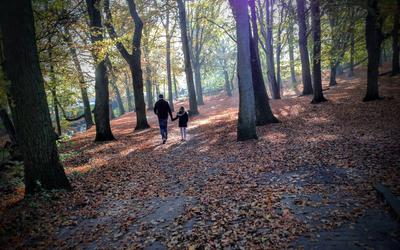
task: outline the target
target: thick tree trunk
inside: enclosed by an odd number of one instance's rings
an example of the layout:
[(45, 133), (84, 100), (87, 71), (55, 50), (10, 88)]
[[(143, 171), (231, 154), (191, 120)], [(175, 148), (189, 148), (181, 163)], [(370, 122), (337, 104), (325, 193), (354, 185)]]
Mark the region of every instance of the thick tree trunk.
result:
[(197, 102), (195, 87), (193, 79), (193, 73), (190, 56), (188, 36), (187, 33), (187, 28), (186, 15), (185, 6), (182, 0), (177, 0), (178, 7), (179, 13), (179, 20), (181, 32), (182, 46), (184, 57), (186, 78), (188, 87), (189, 97), (190, 114), (195, 115), (199, 113), (198, 109)]
[(40, 69), (36, 46), (33, 14), (30, 0), (23, 0), (19, 1), (2, 1), (2, 6), (0, 9), (0, 28), (3, 36), (4, 68), (6, 77), (10, 82), (9, 91), (11, 99), (11, 103), (18, 144), (24, 157), (25, 187), (25, 193), (30, 194), (34, 193), (42, 188), (47, 190), (56, 189), (65, 189), (70, 190), (71, 186), (64, 172), (64, 170), (60, 162), (56, 144), (54, 138), (54, 133), (48, 108), (44, 86), (44, 81)]
[[(137, 12), (136, 5), (134, 0), (128, 0), (127, 2), (129, 10), (132, 20), (134, 24), (134, 32), (132, 40), (132, 51), (130, 54), (125, 47), (122, 42), (116, 41), (116, 47), (122, 56), (128, 64), (131, 72), (132, 77), (132, 81), (134, 93), (134, 97), (136, 114), (136, 125), (135, 130), (140, 130), (145, 129), (150, 127), (148, 124), (146, 114), (146, 107), (144, 95), (143, 91), (144, 89), (143, 85), (143, 81), (141, 61), (141, 43), (142, 37), (143, 23)], [(112, 17), (111, 12), (109, 8), (109, 0), (105, 0), (104, 3), (104, 8), (106, 19), (106, 27), (111, 38), (113, 39), (117, 39), (118, 37), (114, 28), (112, 24)]]
[(368, 11), (366, 19), (366, 44), (368, 55), (368, 66), (367, 87), (367, 91), (366, 95), (363, 100), (364, 102), (369, 101), (380, 99), (379, 94), (378, 78), (379, 76), (379, 61), (381, 53), (382, 34), (380, 20), (380, 14), (378, 6), (378, 0), (368, 0)]
[(82, 100), (84, 108), (84, 115), (86, 127), (86, 129), (90, 129), (94, 124), (93, 122), (92, 115), (89, 98), (88, 97), (87, 89), (84, 76), (75, 46), (74, 45), (71, 37), (68, 28), (65, 28), (65, 34), (66, 42), (68, 46), (70, 53), (71, 56), (73, 60), (74, 66), (78, 74), (78, 78), (81, 95)]
[[(107, 141), (114, 140), (114, 137), (111, 131), (110, 123), (109, 110), (109, 99), (108, 80), (105, 59), (100, 56), (97, 51), (93, 51), (93, 53), (95, 64), (95, 84), (96, 100), (94, 114), (95, 118), (96, 130), (96, 136), (95, 141)], [(86, 0), (89, 15), (91, 32), (91, 40), (93, 45), (103, 41), (103, 36), (101, 32), (102, 29), (101, 14), (98, 8), (101, 0)]]
[(250, 50), (250, 43), (249, 20), (247, 4), (247, 1), (237, 0), (229, 0), (230, 4), (232, 8), (236, 23), (237, 45), (237, 68), (239, 83), (239, 113), (237, 131), (237, 140), (242, 141), (252, 139), (257, 139), (256, 126), (256, 117), (253, 86), (252, 81)]
[(169, 28), (170, 20), (170, 16), (169, 11), (168, 9), (166, 16), (166, 26), (165, 24), (166, 32), (166, 64), (167, 72), (168, 92), (168, 98), (170, 107), (172, 112), (174, 111), (173, 96), (172, 83), (171, 64), (171, 36)]
[(320, 12), (320, 4), (319, 0), (311, 0), (311, 12), (312, 22), (313, 44), (313, 98), (312, 102), (314, 104), (326, 101), (323, 95), (322, 87), (321, 66), (321, 30), (320, 17), (321, 19)]
[(251, 35), (250, 28), (249, 24), (250, 44), (250, 50), (252, 78), (253, 87), (255, 100), (256, 118), (256, 126), (262, 126), (270, 123), (274, 123), (279, 122), (274, 116), (270, 107), (261, 68), (261, 62), (259, 57), (258, 40), (258, 30), (256, 13), (254, 0), (250, 0), (249, 2), (251, 13), (251, 20), (252, 24), (253, 38)]
[(396, 75), (400, 73), (400, 60), (399, 56), (400, 50), (399, 38), (400, 18), (400, 0), (397, 0), (397, 10), (395, 14), (393, 22), (392, 37), (392, 75)]
[(16, 134), (14, 126), (5, 108), (0, 108), (0, 118), (2, 121), (4, 127), (12, 143), (15, 144), (17, 143)]
[(272, 4), (272, 0), (266, 0), (266, 18), (267, 28), (266, 47), (268, 52), (266, 56), (267, 58), (267, 63), (268, 73), (267, 71), (269, 85), (270, 83), (272, 99), (280, 99), (280, 93), (275, 73), (275, 65), (274, 61), (273, 44), (273, 21), (272, 8), (273, 8)]
[(302, 68), (302, 78), (303, 90), (302, 95), (309, 95), (313, 93), (312, 81), (311, 80), (310, 66), (308, 49), (307, 42), (307, 30), (306, 21), (305, 4), (305, 0), (296, 0), (297, 4), (297, 11), (299, 31), (299, 46)]
[(127, 97), (128, 109), (129, 112), (134, 111), (132, 96), (129, 86), (129, 82), (127, 73), (125, 71), (124, 73), (124, 81), (126, 96)]

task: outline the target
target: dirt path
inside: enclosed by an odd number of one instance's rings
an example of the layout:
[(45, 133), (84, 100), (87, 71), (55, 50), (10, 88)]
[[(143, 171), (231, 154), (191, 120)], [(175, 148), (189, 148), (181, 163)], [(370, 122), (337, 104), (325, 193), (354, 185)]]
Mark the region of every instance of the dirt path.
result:
[(363, 249), (368, 248), (396, 249), (399, 244), (399, 225), (376, 196), (371, 184), (382, 181), (390, 186), (400, 195), (399, 177), (400, 103), (399, 79), (386, 78), (382, 87), (383, 96), (394, 96), (379, 102), (361, 103), (365, 84), (364, 79), (356, 78), (339, 81), (339, 86), (325, 92), (329, 102), (319, 105), (309, 105), (309, 96), (271, 101), (272, 106), (282, 123), (258, 128), (259, 141), (235, 142), (237, 98), (214, 97), (206, 99), (206, 105), (200, 108), (201, 115), (190, 121), (189, 142), (180, 142), (176, 124), (170, 124), (170, 139), (165, 146), (161, 144), (154, 115), (149, 116), (153, 129), (133, 133), (133, 113), (113, 121), (113, 129), (118, 141), (98, 145), (92, 141), (94, 131), (79, 135), (62, 152), (73, 155), (64, 162), (74, 187), (74, 193), (53, 195), (50, 201), (39, 201), (34, 208), (27, 209), (26, 201), (19, 204), (14, 212), (16, 217), (29, 213), (37, 216), (19, 222), (22, 226), (4, 243), (9, 246), (19, 240), (18, 246), (27, 247), (100, 249), (118, 248), (175, 249), (196, 247), (215, 248), (271, 248), (278, 249), (294, 247)]

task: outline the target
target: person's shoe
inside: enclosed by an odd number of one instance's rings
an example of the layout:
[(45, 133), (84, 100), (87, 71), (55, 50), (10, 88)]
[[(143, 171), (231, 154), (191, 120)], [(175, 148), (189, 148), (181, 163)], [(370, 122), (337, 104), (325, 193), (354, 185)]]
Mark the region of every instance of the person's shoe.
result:
[(163, 139), (163, 144), (167, 143), (166, 142), (166, 139)]

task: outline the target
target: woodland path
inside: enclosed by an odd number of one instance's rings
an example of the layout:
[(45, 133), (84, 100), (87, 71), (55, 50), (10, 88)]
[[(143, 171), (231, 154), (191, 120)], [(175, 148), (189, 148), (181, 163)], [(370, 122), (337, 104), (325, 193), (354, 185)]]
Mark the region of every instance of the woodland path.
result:
[(259, 141), (235, 142), (237, 99), (218, 96), (210, 97), (200, 109), (201, 114), (190, 121), (189, 141), (181, 144), (176, 124), (170, 124), (170, 139), (165, 146), (161, 144), (154, 116), (149, 114), (153, 129), (132, 133), (134, 117), (131, 113), (113, 121), (113, 129), (118, 141), (101, 144), (92, 142), (94, 130), (76, 136), (70, 144), (64, 146), (65, 166), (74, 186), (74, 193), (56, 193), (45, 199), (41, 198), (31, 208), (26, 200), (13, 206), (15, 219), (5, 210), (10, 221), (17, 221), (19, 227), (5, 242), (5, 246), (64, 248), (103, 249), (117, 248), (174, 249), (204, 247), (213, 249), (222, 247), (239, 248), (322, 248), (364, 249), (369, 247), (379, 249), (398, 249), (400, 242), (400, 226), (385, 205), (377, 199), (372, 184), (378, 182), (390, 185), (396, 195), (400, 195), (400, 146), (400, 78), (385, 77), (381, 87), (383, 96), (390, 97), (380, 102), (361, 103), (364, 92), (365, 78), (339, 79), (339, 85), (324, 92), (329, 102), (319, 105), (309, 105), (310, 97), (296, 97), (270, 102), (282, 123), (258, 128)]

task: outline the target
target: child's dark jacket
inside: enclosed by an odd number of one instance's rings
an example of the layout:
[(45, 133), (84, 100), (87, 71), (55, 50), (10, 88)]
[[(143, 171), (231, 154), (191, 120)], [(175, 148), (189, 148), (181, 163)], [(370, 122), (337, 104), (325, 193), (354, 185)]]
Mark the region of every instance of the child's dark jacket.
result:
[(179, 119), (179, 127), (187, 127), (188, 119), (189, 121), (188, 113), (185, 111), (179, 111), (176, 116), (173, 120), (174, 121), (178, 119)]

